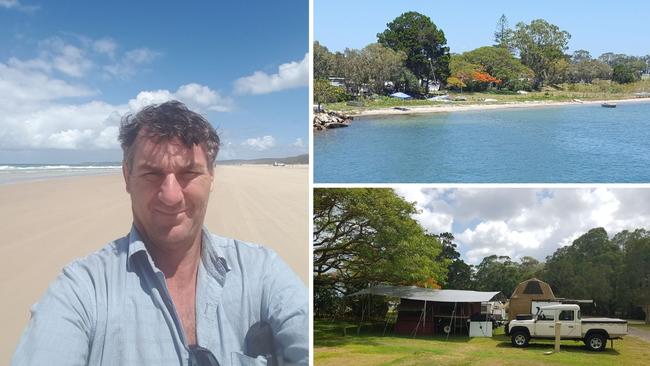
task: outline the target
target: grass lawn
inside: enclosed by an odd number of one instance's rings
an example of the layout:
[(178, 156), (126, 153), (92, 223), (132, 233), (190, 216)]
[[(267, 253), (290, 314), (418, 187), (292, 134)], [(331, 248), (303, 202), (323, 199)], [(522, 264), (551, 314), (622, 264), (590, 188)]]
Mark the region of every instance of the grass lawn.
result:
[[(650, 358), (650, 343), (631, 337), (615, 341), (615, 349), (608, 348), (603, 352), (588, 352), (582, 342), (562, 341), (561, 353), (548, 355), (543, 353), (553, 349), (552, 341), (533, 340), (529, 347), (522, 349), (512, 347), (509, 338), (504, 335), (501, 327), (493, 338), (450, 337), (448, 341), (443, 337), (382, 336), (381, 330), (363, 331), (357, 336), (355, 324), (314, 320), (314, 364), (319, 366), (330, 365), (352, 365), (356, 366), (375, 365), (524, 365), (528, 366), (539, 365), (586, 365), (590, 366), (607, 365), (648, 365)], [(346, 337), (343, 334), (343, 326), (349, 326)]]
[[(465, 101), (453, 101), (453, 105), (483, 104), (485, 99), (496, 99), (490, 104), (500, 104), (530, 102), (569, 102), (574, 99), (589, 100), (609, 100), (634, 98), (634, 93), (641, 90), (650, 91), (650, 80), (625, 85), (603, 86), (588, 84), (580, 84), (566, 85), (560, 89), (547, 88), (543, 91), (533, 92), (523, 95), (514, 93), (496, 92), (466, 93), (450, 93), (451, 99), (462, 96), (468, 100)], [(333, 103), (322, 105), (326, 110), (330, 110), (351, 113), (377, 109), (397, 107), (408, 107), (442, 105), (447, 105), (441, 102), (433, 102), (426, 100), (403, 100), (387, 97), (379, 97), (377, 98), (368, 98), (356, 101), (362, 105), (349, 105), (345, 102)]]

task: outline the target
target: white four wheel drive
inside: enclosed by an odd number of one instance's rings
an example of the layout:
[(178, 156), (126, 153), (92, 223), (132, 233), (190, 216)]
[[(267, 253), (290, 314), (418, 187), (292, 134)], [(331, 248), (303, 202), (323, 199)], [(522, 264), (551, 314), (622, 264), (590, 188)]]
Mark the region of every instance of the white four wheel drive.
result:
[(594, 351), (604, 351), (608, 339), (619, 339), (628, 334), (628, 325), (626, 320), (609, 318), (581, 318), (579, 305), (571, 304), (544, 306), (531, 319), (510, 321), (507, 327), (508, 333), (511, 337), (512, 344), (516, 347), (526, 347), (531, 338), (541, 338), (554, 339), (556, 322), (560, 323), (561, 331), (560, 335), (561, 339), (583, 340), (588, 349)]

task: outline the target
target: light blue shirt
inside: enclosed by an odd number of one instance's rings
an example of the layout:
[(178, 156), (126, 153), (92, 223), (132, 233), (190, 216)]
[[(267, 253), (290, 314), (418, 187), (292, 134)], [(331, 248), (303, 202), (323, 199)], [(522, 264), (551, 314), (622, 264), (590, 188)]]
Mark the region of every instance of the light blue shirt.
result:
[[(129, 235), (111, 243), (101, 250), (64, 268), (39, 302), (32, 307), (32, 316), (12, 360), (13, 365), (187, 365), (189, 356), (184, 331), (169, 294), (163, 273), (156, 267), (134, 226)], [(265, 365), (269, 354), (274, 354), (280, 364), (308, 364), (308, 294), (302, 282), (286, 264), (270, 249), (210, 234), (204, 227), (201, 260), (198, 272), (196, 295), (196, 332), (198, 345), (210, 349), (221, 365)]]

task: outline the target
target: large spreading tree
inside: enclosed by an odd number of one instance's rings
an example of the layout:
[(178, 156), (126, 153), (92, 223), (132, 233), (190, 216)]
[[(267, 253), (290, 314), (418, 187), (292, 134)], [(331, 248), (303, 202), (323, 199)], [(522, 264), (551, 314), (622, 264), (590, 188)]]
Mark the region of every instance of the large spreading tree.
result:
[(437, 28), (430, 18), (417, 12), (406, 12), (387, 24), (387, 29), (377, 35), (379, 43), (394, 50), (404, 52), (407, 56), (405, 65), (413, 74), (427, 84), (431, 81), (444, 82), (449, 76), (449, 49), (446, 45), (447, 41), (443, 31)]
[(389, 189), (347, 189), (330, 188), (314, 190), (313, 272), (314, 276), (315, 308), (320, 313), (331, 313), (331, 310), (323, 308), (341, 301), (344, 295), (375, 284), (382, 283), (409, 285), (417, 285), (443, 283), (449, 261), (440, 259), (441, 245), (437, 238), (427, 234), (412, 216), (416, 211), (413, 203), (409, 203)]
[(557, 76), (558, 70), (568, 65), (564, 52), (568, 49), (568, 42), (571, 36), (568, 32), (562, 30), (557, 26), (542, 19), (537, 19), (528, 24), (522, 22), (518, 23), (512, 37), (512, 46), (519, 54), (522, 63), (534, 71), (535, 75), (535, 87), (541, 87), (547, 79), (552, 79)]

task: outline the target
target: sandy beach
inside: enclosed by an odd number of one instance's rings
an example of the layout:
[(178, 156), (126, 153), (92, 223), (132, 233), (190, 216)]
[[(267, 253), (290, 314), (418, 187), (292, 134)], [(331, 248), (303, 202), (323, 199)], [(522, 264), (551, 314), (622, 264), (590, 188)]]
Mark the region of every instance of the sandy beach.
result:
[(440, 103), (435, 105), (427, 106), (419, 106), (407, 107), (407, 110), (400, 110), (392, 108), (384, 108), (369, 110), (365, 110), (358, 113), (352, 113), (348, 112), (344, 113), (356, 118), (370, 116), (398, 115), (417, 114), (439, 113), (465, 111), (481, 111), (490, 110), (513, 109), (526, 108), (549, 107), (575, 105), (587, 105), (600, 104), (608, 102), (613, 103), (650, 103), (650, 98), (630, 98), (632, 99), (614, 100), (605, 100), (573, 102), (547, 102), (541, 101), (517, 102), (498, 104), (492, 104), (488, 103), (480, 104), (458, 105)]
[[(89, 254), (101, 248), (111, 241), (128, 233), (131, 225), (131, 211), (129, 197), (125, 191), (121, 174), (101, 176), (87, 176), (0, 185), (0, 231), (5, 239), (0, 244), (0, 257), (5, 261), (0, 270), (0, 296), (2, 300), (0, 354), (0, 365), (8, 365), (21, 333), (29, 318), (29, 308), (39, 298), (65, 265), (75, 259)], [(267, 245), (276, 250), (308, 285), (309, 254), (308, 171), (307, 165), (280, 167), (252, 165), (248, 166), (216, 166), (215, 182), (205, 223), (213, 233)]]

